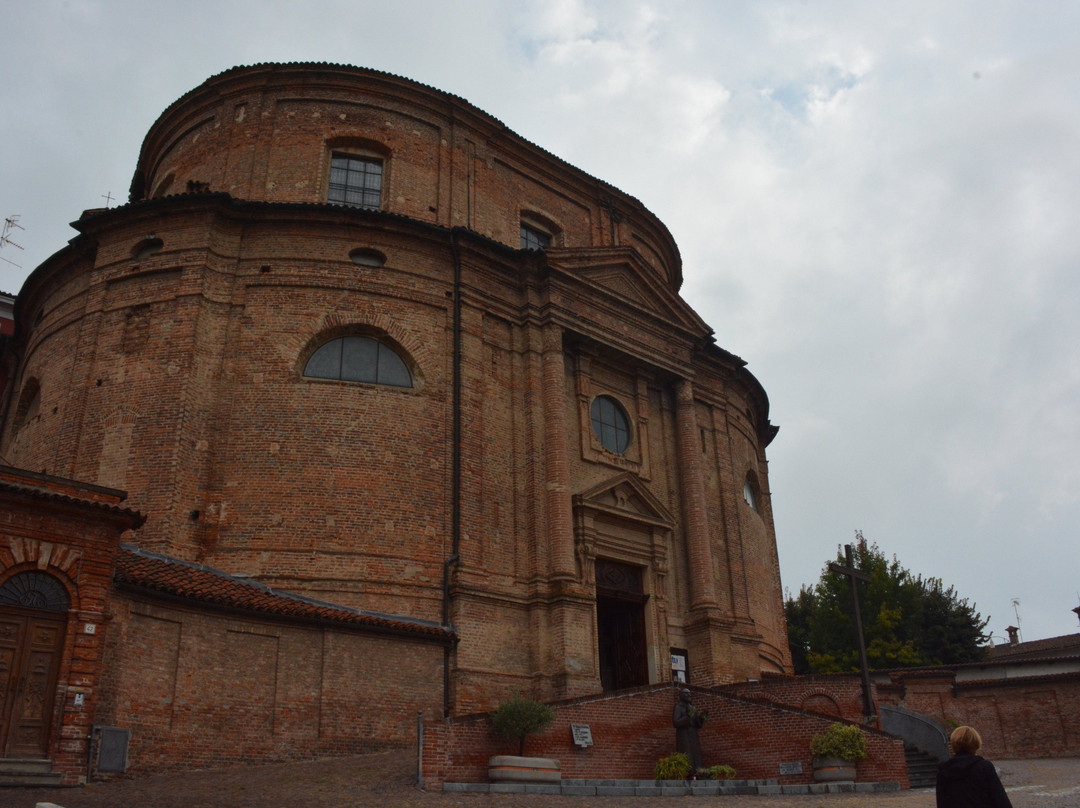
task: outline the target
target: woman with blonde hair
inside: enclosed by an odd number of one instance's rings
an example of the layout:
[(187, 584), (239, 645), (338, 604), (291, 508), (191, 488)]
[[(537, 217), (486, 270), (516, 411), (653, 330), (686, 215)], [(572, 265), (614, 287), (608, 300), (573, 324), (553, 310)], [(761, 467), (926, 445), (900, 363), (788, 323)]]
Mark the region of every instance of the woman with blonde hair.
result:
[(940, 765), (937, 773), (936, 796), (937, 808), (1013, 808), (992, 763), (978, 755), (982, 745), (981, 736), (970, 726), (960, 726), (953, 731), (950, 737), (951, 758)]

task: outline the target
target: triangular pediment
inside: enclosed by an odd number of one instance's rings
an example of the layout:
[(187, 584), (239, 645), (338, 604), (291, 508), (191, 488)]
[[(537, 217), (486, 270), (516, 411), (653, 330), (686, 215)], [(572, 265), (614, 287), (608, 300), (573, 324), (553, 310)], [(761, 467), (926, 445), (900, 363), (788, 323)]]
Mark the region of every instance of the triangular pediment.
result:
[(627, 264), (614, 265), (595, 267), (590, 267), (580, 273), (580, 276), (585, 278), (643, 306), (650, 302), (644, 285)]
[(586, 508), (616, 516), (623, 520), (649, 524), (670, 529), (674, 524), (674, 520), (668, 510), (648, 489), (636, 475), (628, 472), (619, 475), (579, 494), (574, 497), (574, 508)]
[(608, 295), (621, 302), (640, 309), (691, 332), (711, 334), (711, 329), (693, 310), (657, 273), (656, 269), (647, 263), (637, 251), (631, 248), (549, 249), (546, 254), (549, 266), (563, 271), (599, 293)]

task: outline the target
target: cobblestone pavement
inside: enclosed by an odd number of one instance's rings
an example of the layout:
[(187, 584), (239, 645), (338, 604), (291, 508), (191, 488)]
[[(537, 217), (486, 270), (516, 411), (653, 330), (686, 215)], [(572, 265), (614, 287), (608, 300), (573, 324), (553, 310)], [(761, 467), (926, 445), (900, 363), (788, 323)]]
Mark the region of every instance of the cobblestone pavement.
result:
[[(429, 793), (416, 789), (412, 758), (401, 751), (355, 757), (298, 763), (134, 777), (68, 789), (0, 789), (1, 808), (32, 808), (41, 801), (69, 808), (320, 808), (371, 806), (382, 808), (579, 808), (693, 808), (705, 801), (716, 808), (777, 808), (782, 805), (800, 808), (935, 808), (934, 790), (912, 790), (888, 794), (857, 794), (802, 796), (777, 796), (628, 798)], [(1015, 808), (1080, 808), (1080, 758), (996, 762)]]

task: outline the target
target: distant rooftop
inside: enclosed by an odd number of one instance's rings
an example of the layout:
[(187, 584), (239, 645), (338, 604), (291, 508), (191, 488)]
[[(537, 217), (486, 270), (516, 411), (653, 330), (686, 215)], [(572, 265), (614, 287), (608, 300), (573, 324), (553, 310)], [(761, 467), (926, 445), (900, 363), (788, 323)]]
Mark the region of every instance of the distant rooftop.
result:
[(1010, 643), (992, 646), (989, 658), (993, 661), (1010, 661), (1052, 659), (1068, 656), (1080, 656), (1080, 633), (1068, 635), (1025, 642)]

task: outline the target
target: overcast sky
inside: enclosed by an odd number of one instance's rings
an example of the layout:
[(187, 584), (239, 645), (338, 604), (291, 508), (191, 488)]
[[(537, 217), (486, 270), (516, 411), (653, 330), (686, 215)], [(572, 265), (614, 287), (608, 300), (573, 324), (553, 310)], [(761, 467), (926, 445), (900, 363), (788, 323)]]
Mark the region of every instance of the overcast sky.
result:
[(85, 209), (125, 201), (143, 135), (167, 105), (209, 77), (233, 66), (272, 61), (321, 61), (359, 65), (400, 74), (465, 98), (540, 146), (637, 197), (669, 226), (684, 256), (684, 296), (715, 330), (719, 345), (743, 357), (768, 392), (779, 435), (769, 449), (770, 477), (783, 583), (791, 592), (816, 581), (823, 566), (858, 529), (913, 572), (940, 577), (976, 605), (1000, 640), (1019, 615), (1025, 641), (1076, 632), (1080, 561), (1080, 317), (1080, 2), (947, 2), (628, 0), (258, 2), (114, 0), (0, 0), (0, 218), (18, 214), (21, 227), (1, 255), (0, 290), (17, 293), (27, 273), (76, 234), (68, 225)]

